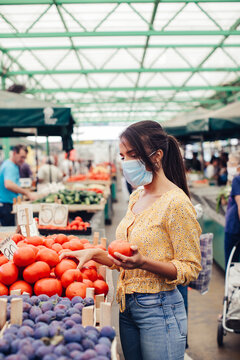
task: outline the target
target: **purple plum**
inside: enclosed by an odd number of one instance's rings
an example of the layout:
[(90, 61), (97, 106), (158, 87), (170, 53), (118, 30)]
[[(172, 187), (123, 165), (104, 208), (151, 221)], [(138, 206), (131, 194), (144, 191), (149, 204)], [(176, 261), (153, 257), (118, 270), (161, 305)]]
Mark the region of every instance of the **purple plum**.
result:
[(115, 338), (116, 334), (115, 330), (110, 326), (107, 326), (103, 327), (100, 331), (100, 336), (107, 337), (112, 341)]

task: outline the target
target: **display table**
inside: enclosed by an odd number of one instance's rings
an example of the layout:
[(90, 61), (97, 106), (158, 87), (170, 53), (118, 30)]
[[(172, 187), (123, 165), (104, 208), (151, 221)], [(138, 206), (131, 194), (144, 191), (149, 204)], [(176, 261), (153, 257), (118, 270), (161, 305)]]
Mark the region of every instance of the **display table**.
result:
[(202, 205), (204, 214), (202, 218), (199, 222), (202, 228), (202, 233), (207, 233), (209, 232), (214, 234), (213, 243), (213, 257), (215, 262), (225, 271), (224, 245), (224, 237), (225, 215), (224, 211), (221, 207), (219, 213), (216, 212), (216, 206), (217, 202), (216, 199), (219, 193), (221, 188), (216, 186), (204, 186), (202, 187), (191, 187), (190, 190), (191, 197), (194, 204), (200, 203)]

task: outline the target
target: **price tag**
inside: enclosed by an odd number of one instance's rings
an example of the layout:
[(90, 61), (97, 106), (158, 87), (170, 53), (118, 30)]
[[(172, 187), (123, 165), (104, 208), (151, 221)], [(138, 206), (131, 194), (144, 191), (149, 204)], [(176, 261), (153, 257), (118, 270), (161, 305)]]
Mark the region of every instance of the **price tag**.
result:
[(33, 223), (33, 212), (32, 205), (29, 205), (23, 204), (21, 205), (17, 205), (17, 217), (18, 225), (29, 225)]
[[(35, 219), (31, 225), (29, 225), (30, 236), (39, 236), (39, 233), (37, 225), (35, 221)], [(22, 235), (26, 237), (28, 236), (27, 234), (27, 230), (25, 225), (20, 225)]]
[(13, 259), (13, 255), (14, 253), (18, 248), (14, 241), (10, 239), (12, 238), (10, 237), (8, 237), (0, 243), (0, 249), (4, 256), (11, 260)]
[(67, 225), (68, 217), (68, 207), (67, 205), (57, 204), (41, 204), (40, 206), (39, 219), (39, 225), (51, 225), (55, 226), (64, 227)]

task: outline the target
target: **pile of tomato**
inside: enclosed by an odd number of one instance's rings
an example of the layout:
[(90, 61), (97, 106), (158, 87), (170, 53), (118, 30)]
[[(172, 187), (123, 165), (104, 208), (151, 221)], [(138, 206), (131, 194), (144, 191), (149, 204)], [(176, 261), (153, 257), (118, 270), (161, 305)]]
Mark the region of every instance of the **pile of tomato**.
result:
[[(88, 222), (84, 222), (81, 217), (77, 216), (73, 221), (69, 222), (68, 223), (66, 227), (62, 227), (50, 225), (38, 225), (39, 230), (40, 229), (59, 230), (74, 230), (85, 231), (90, 227), (90, 223)], [(35, 220), (38, 224), (38, 218), (35, 218)]]
[(80, 239), (72, 235), (68, 236), (61, 234), (44, 237), (39, 236), (29, 237), (25, 237), (20, 234), (14, 234), (12, 240), (19, 246), (13, 256), (13, 260), (9, 261), (4, 255), (0, 255), (0, 295), (8, 295), (13, 290), (20, 289), (22, 293), (25, 292), (36, 295), (45, 294), (49, 296), (57, 294), (60, 296), (65, 296), (71, 299), (76, 296), (86, 297), (86, 289), (90, 287), (95, 289), (95, 295), (102, 294), (106, 295), (108, 292), (108, 286), (101, 275), (97, 272), (97, 264), (92, 260), (85, 264), (81, 270), (77, 268), (78, 262), (75, 258), (65, 258), (60, 261), (59, 256), (62, 252), (69, 250), (81, 250), (89, 248), (98, 247), (107, 250), (101, 245), (93, 245), (86, 239)]

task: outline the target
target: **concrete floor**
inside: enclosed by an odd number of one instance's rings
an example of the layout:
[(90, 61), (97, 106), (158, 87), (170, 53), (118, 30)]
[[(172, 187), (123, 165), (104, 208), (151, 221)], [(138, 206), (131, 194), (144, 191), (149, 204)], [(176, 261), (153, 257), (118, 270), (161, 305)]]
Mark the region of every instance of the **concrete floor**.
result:
[[(189, 337), (188, 335), (189, 348), (186, 354), (185, 360), (240, 360), (240, 335), (228, 333), (224, 340), (224, 346), (218, 349), (217, 340), (217, 328), (218, 324), (217, 319), (219, 314), (222, 313), (222, 305), (224, 290), (224, 275), (221, 269), (214, 265), (212, 278), (209, 291), (208, 293), (202, 296), (197, 291), (189, 289), (189, 320), (188, 325)], [(112, 224), (106, 226), (105, 231), (108, 243), (115, 239), (115, 231), (118, 224), (125, 214), (127, 208), (128, 194), (124, 182), (122, 182), (122, 191), (117, 193), (118, 202), (114, 204), (114, 214)], [(112, 321), (118, 336), (118, 352), (121, 360), (124, 360), (119, 339), (118, 326), (118, 306), (114, 300), (112, 310)], [(114, 287), (116, 287), (118, 272), (113, 270)]]

